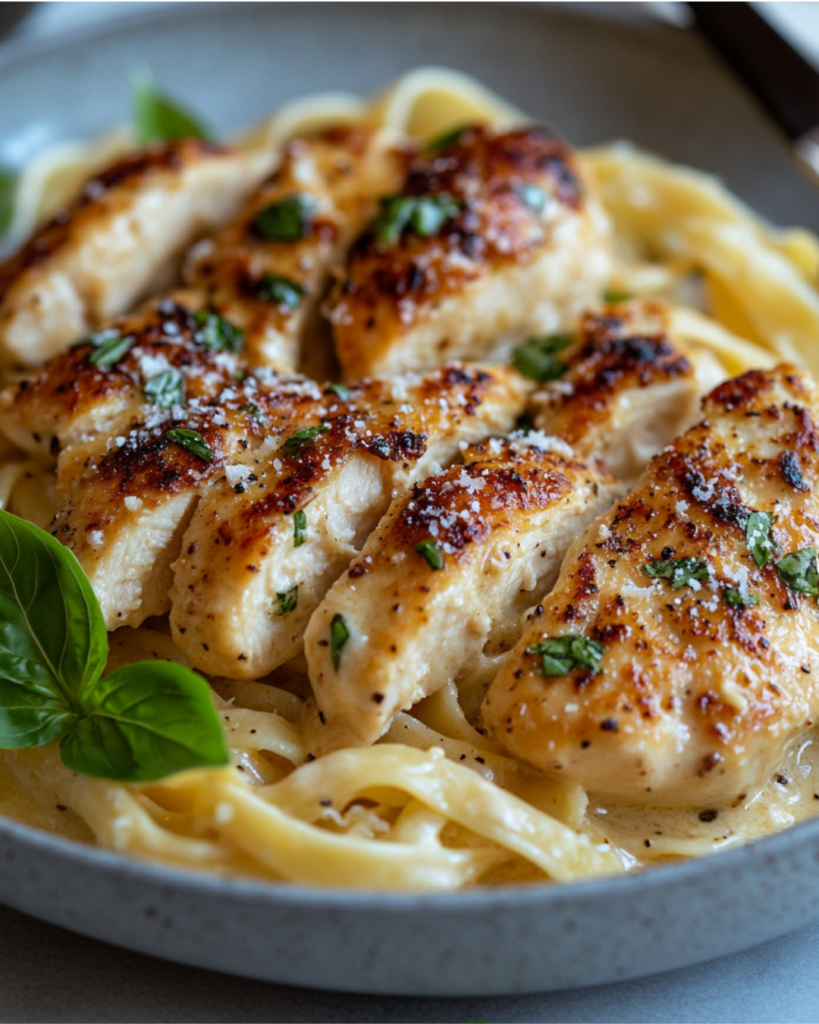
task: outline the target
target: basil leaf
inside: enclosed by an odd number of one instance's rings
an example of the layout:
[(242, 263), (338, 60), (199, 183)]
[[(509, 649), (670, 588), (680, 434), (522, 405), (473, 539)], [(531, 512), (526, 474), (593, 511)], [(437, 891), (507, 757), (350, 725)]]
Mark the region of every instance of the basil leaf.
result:
[(260, 299), (293, 310), (297, 308), (306, 294), (306, 289), (291, 279), (278, 275), (269, 274), (263, 276), (256, 285), (255, 294)]
[(144, 396), (153, 404), (163, 408), (169, 408), (175, 405), (181, 405), (184, 399), (185, 382), (182, 373), (177, 369), (172, 367), (152, 378), (145, 386), (143, 390)]
[(540, 671), (545, 676), (557, 676), (564, 675), (577, 668), (587, 668), (596, 674), (602, 672), (602, 659), (606, 650), (599, 642), (577, 634), (568, 634), (558, 637), (548, 638), (526, 649), (527, 653), (539, 654), (542, 660)]
[(307, 527), (307, 519), (306, 514), (303, 509), (299, 509), (294, 514), (294, 548), (300, 547), (305, 542)]
[(83, 774), (125, 782), (153, 781), (185, 769), (222, 766), (228, 763), (228, 754), (221, 722), (213, 704), (209, 686), (203, 678), (191, 670), (172, 662), (149, 661), (127, 665), (85, 687), (80, 699), (84, 715), (65, 736), (61, 746), (62, 759), (68, 767)]
[(101, 369), (109, 369), (129, 352), (137, 339), (132, 335), (122, 336), (117, 329), (107, 329), (88, 336), (83, 340), (95, 346), (88, 358), (89, 362)]
[(245, 413), (251, 417), (256, 423), (261, 424), (264, 422), (264, 418), (258, 406), (254, 403), (247, 403), (245, 406), (241, 407), (240, 411)]
[(0, 510), (0, 748), (38, 746), (56, 740), (77, 720), (79, 695), (88, 682), (94, 680), (104, 668), (108, 649), (105, 625), (94, 592), (73, 554), (48, 534), (6, 512)]
[(422, 238), (428, 238), (436, 236), (447, 221), (458, 213), (461, 205), (446, 197), (429, 196), (417, 199), (409, 223), (409, 228)]
[(306, 448), (312, 448), (315, 443), (315, 438), (321, 434), (328, 431), (329, 427), (325, 425), (304, 428), (297, 431), (285, 440), (283, 448), (287, 458), (296, 458)]
[(515, 190), (522, 202), (536, 213), (542, 213), (546, 204), (546, 192), (539, 186), (529, 183), (522, 183), (515, 186)]
[(352, 392), (344, 384), (336, 383), (329, 386), (328, 390), (335, 394), (341, 401), (350, 401), (352, 397)]
[(603, 292), (603, 301), (606, 303), (617, 303), (630, 300), (634, 297), (631, 293), (624, 292), (613, 290), (608, 290)]
[(207, 444), (201, 434), (194, 430), (185, 428), (172, 428), (165, 431), (165, 438), (207, 462), (211, 462), (213, 458), (213, 452)]
[(450, 148), (457, 144), (461, 137), (471, 126), (469, 125), (462, 125), (455, 128), (450, 129), (434, 138), (426, 144), (425, 151), (430, 153)]
[(9, 170), (0, 168), (0, 238), (7, 234), (13, 222), (14, 218), (17, 190), (18, 176)]
[(252, 221), (252, 233), (265, 240), (274, 241), (295, 241), (304, 238), (309, 231), (313, 216), (317, 208), (316, 201), (309, 195), (300, 194), (288, 197), (261, 210)]
[(771, 561), (776, 551), (776, 545), (770, 533), (773, 522), (773, 516), (768, 513), (754, 511), (750, 514), (746, 526), (746, 543), (758, 568), (762, 568)]
[(729, 587), (724, 590), (722, 596), (724, 602), (730, 606), (737, 607), (748, 607), (757, 606), (760, 600), (758, 595), (749, 592), (744, 593), (738, 589)]
[(199, 310), (194, 315), (194, 321), (198, 326), (193, 335), (193, 340), (209, 351), (214, 351), (225, 349), (233, 353), (237, 353), (241, 350), (244, 339), (244, 330), (224, 318), (213, 310)]
[(819, 573), (816, 562), (817, 556), (817, 550), (812, 547), (807, 547), (784, 557), (776, 563), (776, 571), (780, 578), (792, 591), (813, 596), (819, 595)]
[(438, 570), (442, 569), (444, 564), (442, 556), (435, 541), (429, 540), (425, 540), (418, 543), (415, 547), (415, 552), (422, 556), (433, 570)]
[(131, 97), (132, 113), (138, 144), (142, 146), (159, 141), (167, 142), (185, 138), (209, 139), (209, 133), (201, 121), (175, 101), (157, 89), (150, 74), (141, 74), (131, 77)]
[(574, 342), (574, 335), (566, 332), (545, 337), (529, 338), (525, 343), (514, 350), (512, 358), (512, 365), (520, 374), (539, 383), (544, 383), (559, 378), (568, 368), (568, 364), (556, 358), (554, 354), (569, 347)]
[(287, 614), (295, 610), (298, 604), (298, 585), (296, 585), (286, 592), (277, 592), (278, 612), (280, 616)]
[(687, 557), (658, 560), (641, 566), (643, 572), (653, 578), (662, 578), (670, 580), (673, 589), (680, 589), (693, 581), (707, 581), (711, 578), (707, 563), (702, 559)]
[(331, 621), (331, 658), (334, 669), (338, 670), (340, 663), (341, 651), (349, 638), (350, 634), (344, 619), (340, 614), (336, 614)]
[(447, 196), (430, 195), (421, 197), (401, 196), (390, 196), (380, 199), (381, 211), (371, 226), (379, 241), (388, 245), (395, 244), (403, 232), (408, 229), (420, 236), (426, 238), (432, 237), (438, 233), (447, 221), (461, 209), (462, 204)]

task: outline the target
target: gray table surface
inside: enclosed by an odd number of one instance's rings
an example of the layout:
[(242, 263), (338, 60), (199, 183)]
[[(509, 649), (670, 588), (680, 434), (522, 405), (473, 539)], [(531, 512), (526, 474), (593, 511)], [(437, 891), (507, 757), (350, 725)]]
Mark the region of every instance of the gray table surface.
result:
[[(388, 998), (304, 990), (230, 977), (160, 961), (83, 938), (0, 905), (0, 1020), (5, 1021), (366, 1021), (672, 1021), (689, 1022), (778, 1021), (819, 1022), (819, 922), (759, 947), (705, 964), (636, 981), (556, 993), (513, 997), (462, 999)], [(39, 37), (136, 7), (134, 3), (51, 3), (39, 5), (15, 33)], [(779, 27), (800, 31), (809, 57), (819, 56), (819, 3), (763, 4)], [(648, 10), (674, 18), (670, 4), (642, 5), (641, 16)]]

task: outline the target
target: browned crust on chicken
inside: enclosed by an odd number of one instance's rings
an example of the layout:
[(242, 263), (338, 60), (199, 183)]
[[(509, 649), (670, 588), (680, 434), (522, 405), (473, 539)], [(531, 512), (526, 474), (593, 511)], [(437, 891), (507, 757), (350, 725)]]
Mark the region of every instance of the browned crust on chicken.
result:
[[(776, 570), (777, 558), (819, 545), (819, 444), (816, 388), (805, 375), (787, 366), (768, 372), (754, 371), (719, 387), (704, 401), (705, 420), (656, 457), (631, 493), (588, 529), (568, 553), (557, 586), (538, 609), (513, 657), (491, 685), (483, 715), (505, 746), (518, 756), (618, 799), (666, 804), (730, 803), (750, 792), (778, 762), (788, 744), (814, 722), (819, 711), (816, 598), (796, 593)], [(544, 638), (577, 634), (603, 644), (602, 671), (579, 667), (561, 676), (543, 677), (538, 654), (529, 649)], [(658, 561), (679, 558), (704, 559), (710, 578), (674, 588), (667, 578), (652, 579), (642, 567)], [(762, 568), (756, 564), (746, 533), (752, 511), (774, 515), (773, 537), (779, 552)], [(729, 590), (747, 596), (747, 604), (728, 603)]]

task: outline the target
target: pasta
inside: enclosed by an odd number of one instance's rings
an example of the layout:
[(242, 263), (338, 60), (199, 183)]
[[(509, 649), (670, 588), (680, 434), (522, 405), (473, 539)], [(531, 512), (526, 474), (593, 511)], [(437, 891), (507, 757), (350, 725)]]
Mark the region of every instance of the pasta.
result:
[[(491, 658), (398, 717), (378, 744), (311, 757), (316, 709), (301, 656), (258, 682), (215, 678), (211, 682), (231, 750), (232, 768), (186, 771), (157, 783), (127, 786), (72, 774), (51, 747), (6, 753), (0, 810), (69, 836), (136, 856), (195, 869), (311, 885), (400, 890), (451, 890), (477, 884), (556, 882), (620, 873), (640, 864), (695, 856), (790, 825), (814, 812), (812, 774), (819, 769), (819, 751), (811, 734), (788, 756), (780, 771), (792, 781), (788, 790), (774, 782), (714, 823), (687, 811), (602, 806), (581, 789), (545, 776), (509, 756), (477, 726), (476, 713), (485, 684), (498, 666)], [(705, 175), (619, 145), (581, 154), (613, 225), (617, 254), (611, 289), (671, 301), (674, 327), (693, 347), (709, 352), (728, 376), (786, 359), (819, 373), (816, 339), (819, 334), (819, 241), (804, 230), (775, 231)], [(374, 100), (338, 93), (297, 100), (236, 139), (246, 149), (278, 149), (292, 135), (330, 125), (362, 122), (394, 135), (426, 141), (465, 122), (505, 127), (525, 123), (527, 117), (466, 76), (439, 67), (413, 70)], [(133, 145), (133, 136), (123, 129), (91, 144), (62, 145), (39, 156), (21, 178), (10, 249), (64, 204), (87, 176)], [(46, 528), (55, 513), (52, 475), (4, 440), (0, 449), (0, 506)], [(124, 627), (112, 635), (109, 669), (150, 657), (186, 663), (161, 618), (139, 628)]]

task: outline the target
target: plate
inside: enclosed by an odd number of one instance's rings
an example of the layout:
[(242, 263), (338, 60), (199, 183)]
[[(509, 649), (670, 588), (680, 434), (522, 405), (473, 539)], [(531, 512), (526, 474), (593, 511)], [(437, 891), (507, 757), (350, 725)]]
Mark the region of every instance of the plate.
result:
[[(550, 990), (638, 976), (730, 953), (797, 927), (819, 914), (819, 825), (819, 819), (728, 853), (611, 880), (442, 895), (387, 895), (224, 880), (152, 865), (60, 840), (9, 821), (0, 821), (0, 900), (15, 908), (96, 938), (179, 962), (287, 984), (383, 994), (479, 995)], [(691, 35), (661, 26), (607, 20), (598, 13), (565, 8), (453, 4), (186, 4), (44, 45), (9, 44), (0, 55), (0, 159), (30, 152), (49, 141), (96, 133), (127, 117), (127, 72), (147, 64), (167, 91), (184, 98), (221, 131), (254, 121), (293, 97), (327, 89), (373, 92), (404, 71), (422, 64), (442, 64), (468, 72), (581, 145), (621, 137), (722, 175), (732, 189), (775, 221), (819, 227), (819, 196), (797, 173), (778, 134)]]

